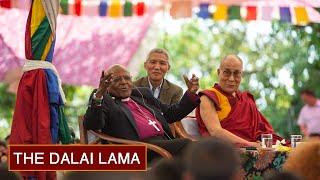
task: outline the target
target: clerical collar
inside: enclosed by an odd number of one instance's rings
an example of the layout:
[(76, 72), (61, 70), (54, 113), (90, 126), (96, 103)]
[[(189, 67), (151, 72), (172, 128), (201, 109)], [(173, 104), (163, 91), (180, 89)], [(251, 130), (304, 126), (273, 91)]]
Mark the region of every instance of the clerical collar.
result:
[[(147, 77), (148, 79), (148, 81), (150, 89), (153, 89), (154, 88), (151, 83), (149, 79), (149, 77)], [(159, 88), (159, 90), (162, 86), (164, 79), (162, 79), (161, 84), (157, 87), (155, 87), (155, 89)]]
[(123, 102), (128, 102), (130, 99), (130, 97), (123, 99), (120, 100)]

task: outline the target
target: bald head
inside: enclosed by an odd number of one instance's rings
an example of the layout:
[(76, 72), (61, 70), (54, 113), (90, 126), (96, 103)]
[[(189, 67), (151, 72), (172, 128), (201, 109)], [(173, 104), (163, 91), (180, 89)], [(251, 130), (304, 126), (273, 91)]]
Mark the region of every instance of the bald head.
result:
[(227, 64), (231, 63), (234, 64), (239, 64), (239, 62), (242, 70), (243, 68), (243, 62), (239, 56), (232, 54), (230, 54), (226, 56), (221, 60), (219, 67), (220, 68), (221, 68)]
[(128, 70), (123, 66), (119, 64), (116, 64), (111, 66), (106, 70), (105, 71), (106, 74), (121, 72), (125, 72), (129, 74), (130, 74)]
[(234, 94), (238, 89), (241, 82), (243, 66), (243, 62), (242, 61), (238, 56), (231, 54), (232, 55), (228, 55), (224, 58), (223, 58), (221, 62), (218, 70), (219, 84), (223, 91), (230, 94)]

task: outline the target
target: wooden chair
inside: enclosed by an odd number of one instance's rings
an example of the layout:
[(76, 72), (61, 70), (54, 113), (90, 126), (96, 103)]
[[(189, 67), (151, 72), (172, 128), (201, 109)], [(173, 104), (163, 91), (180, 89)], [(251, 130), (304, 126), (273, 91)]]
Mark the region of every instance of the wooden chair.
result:
[[(182, 123), (181, 121), (177, 122), (173, 123), (175, 130), (177, 136), (181, 138), (185, 138), (189, 139), (193, 141), (197, 141), (198, 139), (198, 137), (194, 136), (190, 135), (192, 134), (187, 133), (187, 131), (184, 127)], [(196, 121), (194, 116), (186, 116), (183, 120), (190, 121)]]
[[(111, 143), (121, 144), (138, 145), (144, 145), (148, 148), (146, 149), (153, 151), (157, 153), (164, 158), (168, 159), (172, 159), (172, 155), (166, 150), (158, 146), (151, 144), (138, 141), (136, 141), (124, 139), (113, 137), (104, 133), (94, 130), (87, 130), (83, 125), (84, 117), (82, 116), (81, 115), (78, 119), (79, 123), (80, 139), (80, 143), (83, 144), (99, 144), (101, 140), (105, 140)], [(93, 141), (89, 142), (88, 137), (89, 134), (91, 134), (95, 136), (96, 137)]]

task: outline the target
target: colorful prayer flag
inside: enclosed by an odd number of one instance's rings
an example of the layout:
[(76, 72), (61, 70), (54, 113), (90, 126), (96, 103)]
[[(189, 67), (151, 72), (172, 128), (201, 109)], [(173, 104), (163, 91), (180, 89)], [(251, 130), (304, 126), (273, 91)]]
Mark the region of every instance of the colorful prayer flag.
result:
[(280, 21), (283, 22), (291, 22), (291, 15), (290, 8), (288, 7), (280, 7)]
[(247, 10), (246, 20), (250, 21), (251, 20), (256, 20), (257, 18), (257, 8), (254, 6), (249, 6), (248, 5)]
[(197, 13), (198, 17), (199, 17), (204, 19), (209, 18), (211, 17), (211, 13), (209, 11), (209, 3), (202, 3), (199, 5), (200, 11)]
[(214, 20), (227, 20), (228, 16), (228, 7), (225, 5), (219, 4), (221, 5), (217, 5), (216, 8), (217, 8), (216, 11), (213, 16)]
[(229, 17), (228, 19), (232, 20), (237, 19), (241, 19), (240, 8), (240, 6), (230, 6), (228, 9), (228, 17)]
[(305, 8), (303, 7), (294, 7), (294, 9), (296, 17), (296, 23), (300, 25), (304, 25), (308, 23), (309, 22), (309, 18)]
[(106, 16), (108, 7), (107, 2), (106, 0), (101, 0), (99, 6), (99, 15), (102, 16)]
[(124, 16), (132, 16), (133, 14), (133, 9), (132, 11), (133, 7), (132, 2), (127, 0), (124, 5)]
[(271, 21), (272, 19), (273, 12), (274, 8), (271, 6), (263, 6), (261, 10), (261, 19), (267, 21)]
[(122, 8), (120, 0), (112, 0), (110, 5), (109, 8), (108, 13), (110, 17), (120, 17), (122, 13)]
[(143, 16), (145, 12), (145, 3), (143, 2), (138, 2), (136, 6), (136, 15), (139, 16)]
[(82, 4), (81, 0), (75, 0), (74, 11), (75, 9), (74, 13), (75, 11), (75, 15), (80, 16), (82, 13)]

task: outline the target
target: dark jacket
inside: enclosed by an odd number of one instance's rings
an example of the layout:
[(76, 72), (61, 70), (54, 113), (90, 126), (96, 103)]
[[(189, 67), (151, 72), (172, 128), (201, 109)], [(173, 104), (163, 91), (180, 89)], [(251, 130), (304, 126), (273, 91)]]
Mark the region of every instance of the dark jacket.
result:
[[(164, 79), (160, 92), (158, 100), (159, 99), (162, 103), (167, 104), (173, 104), (178, 102), (181, 98), (183, 94), (183, 92), (182, 88), (176, 85), (165, 79)], [(143, 77), (134, 82), (134, 85), (138, 87), (145, 87), (150, 88), (149, 85), (148, 79), (147, 77)]]
[[(135, 121), (131, 112), (126, 106), (122, 104), (121, 100), (113, 97), (107, 94), (105, 94), (103, 99), (102, 106), (89, 105), (85, 115), (84, 125), (87, 129), (96, 130), (101, 130), (105, 133), (112, 136), (122, 138), (134, 140), (139, 140), (136, 126)], [(137, 88), (132, 90), (131, 99), (148, 109), (151, 113), (155, 112), (154, 113), (157, 119), (162, 125), (165, 132), (172, 138), (172, 134), (169, 128), (168, 123), (172, 123), (180, 120), (190, 113), (191, 111), (199, 105), (200, 101), (198, 96), (193, 100), (188, 93), (185, 93), (180, 102), (176, 104), (171, 105), (162, 104), (158, 99), (154, 98), (149, 88)], [(92, 95), (97, 90), (94, 90), (90, 97), (89, 104), (93, 104), (92, 101)], [(141, 100), (144, 99), (144, 102)]]

